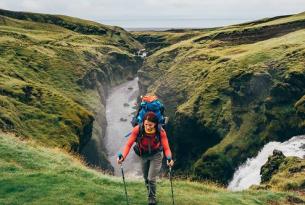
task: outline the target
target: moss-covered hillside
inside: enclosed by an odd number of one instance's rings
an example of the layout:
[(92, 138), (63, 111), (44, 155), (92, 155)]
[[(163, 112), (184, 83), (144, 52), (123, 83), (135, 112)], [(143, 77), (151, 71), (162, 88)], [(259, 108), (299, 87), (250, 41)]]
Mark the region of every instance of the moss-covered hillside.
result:
[[(0, 204), (6, 205), (21, 204), (27, 205), (64, 204), (88, 204), (121, 205), (126, 204), (123, 183), (121, 177), (112, 177), (88, 168), (83, 165), (82, 161), (58, 149), (43, 147), (30, 140), (22, 140), (17, 138), (10, 134), (0, 133)], [(272, 204), (290, 205), (305, 200), (302, 196), (295, 193), (262, 191), (256, 191), (230, 192), (225, 189), (209, 183), (200, 183), (174, 180), (173, 182), (175, 197), (175, 203), (183, 205), (201, 205), (205, 204), (214, 205), (232, 205), (239, 204), (243, 205)], [(129, 204), (140, 205), (147, 204), (144, 182), (137, 180), (127, 179), (126, 183), (129, 199)], [(160, 205), (167, 205), (172, 204), (170, 184), (167, 178), (158, 181), (158, 200)]]
[(197, 32), (195, 36), (158, 50), (146, 59), (143, 66), (139, 72), (140, 86), (142, 93), (155, 92), (163, 101), (167, 109), (167, 114), (172, 118), (169, 126), (170, 138), (175, 154), (177, 169), (191, 175), (196, 179), (209, 179), (227, 183), (233, 175), (234, 169), (249, 157), (254, 156), (263, 145), (272, 140), (282, 141), (299, 134), (304, 133), (305, 121), (305, 12), (296, 15), (271, 18), (243, 24), (220, 28), (210, 31)]
[(88, 157), (88, 161), (98, 166), (107, 167), (101, 141), (106, 123), (104, 110), (105, 98), (108, 87), (117, 84), (134, 76), (143, 60), (133, 54), (142, 47), (129, 33), (120, 28), (107, 26), (93, 22), (65, 16), (61, 16), (0, 10), (0, 129), (10, 131), (35, 140), (46, 145), (62, 147), (77, 152), (81, 152)]
[(261, 169), (261, 177), (262, 181), (261, 185), (257, 186), (253, 186), (253, 189), (269, 189), (285, 191), (293, 190), (294, 191), (298, 191), (304, 194), (305, 186), (305, 160), (297, 157), (286, 157), (279, 151), (274, 151), (273, 155), (269, 157), (267, 162)]

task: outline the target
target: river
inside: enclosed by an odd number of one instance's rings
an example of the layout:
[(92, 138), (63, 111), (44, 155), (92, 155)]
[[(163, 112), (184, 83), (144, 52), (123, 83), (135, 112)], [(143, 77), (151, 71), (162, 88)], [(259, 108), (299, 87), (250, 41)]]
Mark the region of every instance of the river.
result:
[[(139, 94), (138, 81), (138, 77), (132, 80), (114, 87), (110, 91), (106, 101), (106, 111), (107, 127), (105, 137), (105, 143), (107, 148), (108, 158), (114, 168), (114, 174), (118, 177), (121, 173), (120, 167), (116, 163), (117, 152), (122, 151), (124, 146), (128, 139), (128, 137), (123, 137), (131, 131), (132, 127), (130, 122), (132, 118), (132, 113), (136, 112), (135, 107), (136, 101)], [(142, 175), (139, 158), (134, 153), (132, 148), (123, 164), (124, 171), (126, 176), (134, 178)]]
[(256, 185), (260, 184), (261, 180), (260, 171), (261, 167), (267, 162), (269, 156), (272, 155), (274, 149), (282, 151), (285, 156), (296, 156), (301, 158), (305, 158), (305, 135), (300, 136), (296, 136), (287, 141), (282, 143), (278, 142), (270, 142), (265, 145), (261, 150), (256, 157), (248, 159), (245, 163), (240, 166), (234, 174), (232, 181), (229, 184), (228, 189), (234, 191), (240, 191), (248, 188), (252, 185)]

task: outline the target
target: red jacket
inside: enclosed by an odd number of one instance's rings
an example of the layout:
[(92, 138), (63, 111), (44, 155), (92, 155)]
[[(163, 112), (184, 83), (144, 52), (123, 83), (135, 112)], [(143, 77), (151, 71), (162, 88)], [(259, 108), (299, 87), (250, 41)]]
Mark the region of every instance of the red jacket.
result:
[[(171, 158), (172, 155), (171, 152), (168, 141), (166, 133), (164, 129), (162, 128), (161, 127), (160, 136), (160, 141), (156, 142), (155, 139), (156, 133), (150, 135), (145, 133), (144, 134), (145, 136), (141, 138), (141, 142), (140, 143), (141, 147), (145, 150), (149, 150), (148, 149), (149, 143), (150, 145), (152, 150), (159, 148), (160, 145), (162, 145), (165, 155), (167, 158)], [(122, 156), (123, 154), (124, 159), (125, 159), (129, 152), (134, 142), (135, 142), (139, 132), (139, 125), (138, 125), (133, 128), (131, 135), (128, 140), (126, 144)]]

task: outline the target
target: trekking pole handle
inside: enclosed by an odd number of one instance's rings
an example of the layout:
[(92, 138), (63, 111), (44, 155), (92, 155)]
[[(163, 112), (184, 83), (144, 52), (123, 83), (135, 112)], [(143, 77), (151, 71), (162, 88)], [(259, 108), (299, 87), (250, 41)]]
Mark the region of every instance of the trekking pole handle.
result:
[(118, 152), (117, 156), (119, 159), (120, 161), (123, 157), (123, 156), (121, 152)]
[(119, 151), (117, 155), (120, 160), (123, 156), (121, 152), (120, 153)]

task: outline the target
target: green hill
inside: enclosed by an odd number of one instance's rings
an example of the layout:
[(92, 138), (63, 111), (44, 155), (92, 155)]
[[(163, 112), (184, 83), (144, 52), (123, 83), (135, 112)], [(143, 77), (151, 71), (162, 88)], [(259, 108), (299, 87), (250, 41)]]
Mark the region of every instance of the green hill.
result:
[(105, 168), (109, 168), (105, 155), (101, 137), (105, 131), (106, 122), (105, 117), (105, 98), (109, 87), (134, 77), (143, 60), (133, 54), (142, 47), (129, 33), (120, 28), (109, 26), (65, 16), (61, 16), (0, 10), (0, 102), (1, 106), (0, 117), (0, 129), (11, 131), (23, 136), (34, 139), (46, 145), (62, 147), (75, 152), (83, 153), (92, 164)]
[[(1, 157), (0, 162), (0, 204), (6, 205), (21, 204), (94, 204), (114, 204), (112, 205), (126, 204), (123, 185), (121, 178), (109, 176), (97, 171), (85, 167), (80, 159), (65, 152), (57, 148), (49, 148), (38, 145), (34, 141), (18, 139), (10, 134), (0, 133), (0, 153)], [(293, 204), (293, 201), (297, 201), (304, 200), (300, 196), (290, 193), (281, 192), (259, 191), (230, 192), (225, 189), (209, 183), (198, 183), (181, 180), (174, 180), (175, 202), (182, 205), (185, 204), (200, 205), (207, 204), (212, 205), (217, 204), (228, 205), (243, 204), (247, 205), (256, 204)], [(145, 186), (142, 181), (133, 180), (127, 179), (127, 186), (130, 202), (130, 204), (146, 204)], [(170, 182), (165, 178), (158, 182), (158, 188), (159, 204), (172, 204), (171, 197)]]
[[(305, 12), (295, 15), (272, 18), (210, 30), (196, 31), (186, 31), (185, 35), (189, 32), (195, 35), (184, 40), (177, 40), (180, 34), (173, 31), (159, 32), (165, 40), (161, 42), (172, 42), (166, 47), (154, 47), (155, 52), (147, 58), (139, 72), (141, 93), (154, 93), (158, 95), (167, 107), (166, 113), (172, 118), (169, 127), (172, 144), (177, 161), (176, 166), (183, 174), (192, 175), (194, 179), (206, 179), (215, 180), (226, 184), (231, 178), (235, 169), (249, 157), (256, 155), (263, 145), (270, 141), (284, 141), (296, 135), (304, 133), (305, 119), (304, 105), (305, 89), (305, 69), (304, 65), (305, 57)], [(151, 34), (153, 38), (157, 34)]]

